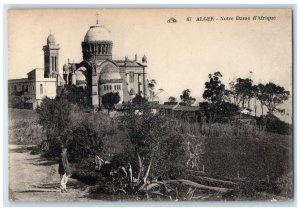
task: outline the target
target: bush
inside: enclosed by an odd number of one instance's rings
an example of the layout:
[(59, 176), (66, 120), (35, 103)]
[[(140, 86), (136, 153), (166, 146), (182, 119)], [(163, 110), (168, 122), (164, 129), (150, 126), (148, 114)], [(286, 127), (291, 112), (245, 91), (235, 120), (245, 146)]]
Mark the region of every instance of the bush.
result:
[(151, 178), (163, 178), (168, 179), (178, 177), (183, 170), (185, 161), (187, 156), (186, 152), (184, 149), (183, 139), (179, 133), (180, 132), (173, 129), (173, 122), (168, 120), (165, 116), (156, 115), (150, 114), (152, 113), (145, 108), (142, 115), (136, 115), (133, 113), (128, 114), (123, 117), (124, 126), (128, 132), (128, 135), (135, 149), (135, 157), (138, 153), (146, 166), (152, 161), (152, 167), (150, 171)]
[(87, 118), (85, 118), (75, 124), (72, 128), (73, 134), (72, 141), (69, 142), (67, 147), (68, 147), (69, 154), (72, 160), (80, 159), (89, 157), (90, 156), (94, 157), (95, 154), (99, 154), (102, 150), (102, 144), (103, 146), (102, 140), (101, 131), (97, 131), (93, 124), (91, 120)]
[(159, 142), (157, 149), (154, 153), (153, 171), (151, 175), (153, 178), (166, 179), (175, 179), (182, 178), (186, 169), (185, 164), (188, 158), (183, 137), (173, 131), (168, 137), (163, 140)]
[(273, 115), (269, 114), (268, 115), (259, 117), (257, 122), (258, 122), (259, 125), (264, 126), (266, 131), (268, 132), (281, 134), (286, 135), (290, 135), (292, 132), (292, 126), (289, 124), (280, 120), (279, 118)]
[(72, 170), (71, 168), (72, 174), (72, 178), (76, 179), (87, 184), (94, 185), (99, 181), (99, 173), (95, 171), (95, 166), (92, 158), (88, 157), (90, 158), (86, 158), (82, 159), (76, 163), (73, 163), (71, 166)]
[(239, 108), (238, 106), (228, 102), (225, 102), (221, 101), (223, 102), (212, 104), (207, 104), (209, 105), (202, 104), (202, 106), (208, 106), (208, 108), (205, 112), (204, 115), (206, 116), (206, 120), (212, 123), (221, 122), (228, 122), (229, 119), (234, 116), (238, 114)]

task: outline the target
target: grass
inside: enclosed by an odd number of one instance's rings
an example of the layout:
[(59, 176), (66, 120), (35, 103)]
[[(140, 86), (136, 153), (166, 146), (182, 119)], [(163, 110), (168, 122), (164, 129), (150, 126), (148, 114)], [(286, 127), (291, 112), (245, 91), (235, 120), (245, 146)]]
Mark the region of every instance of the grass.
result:
[(44, 138), (44, 134), (43, 134), (41, 125), (38, 124), (38, 116), (36, 112), (32, 110), (18, 109), (9, 109), (9, 143), (14, 144), (37, 144), (41, 143), (42, 139)]
[[(269, 199), (275, 196), (285, 198), (292, 198), (292, 137), (287, 135), (281, 135), (262, 131), (254, 125), (229, 124), (229, 123), (206, 124), (192, 123), (175, 120), (171, 120), (173, 128), (181, 134), (187, 149), (187, 142), (191, 143), (191, 147), (194, 151), (201, 144), (202, 152), (198, 154), (198, 165), (193, 169), (201, 172), (207, 176), (216, 178), (247, 181), (241, 189), (240, 195), (234, 196), (234, 200), (240, 200), (249, 198), (259, 200), (262, 198)], [(132, 146), (124, 129), (119, 129), (118, 123), (112, 120), (106, 114), (100, 113), (94, 114), (88, 113), (78, 112), (71, 115), (74, 122), (84, 118), (91, 118), (99, 130), (105, 130), (106, 132), (103, 138), (103, 153), (100, 155), (108, 159), (115, 155), (133, 151)], [(9, 109), (9, 142), (17, 144), (39, 144), (43, 136), (40, 125), (37, 122), (39, 117), (33, 110)], [(97, 176), (94, 170), (89, 166), (93, 161), (84, 160), (80, 163), (73, 164), (73, 168), (76, 178), (91, 184), (95, 184)], [(272, 190), (272, 185), (277, 187), (275, 191)], [(260, 187), (265, 187), (265, 190), (259, 190)], [(214, 199), (212, 195), (208, 200)], [(206, 200), (204, 195), (202, 200)]]

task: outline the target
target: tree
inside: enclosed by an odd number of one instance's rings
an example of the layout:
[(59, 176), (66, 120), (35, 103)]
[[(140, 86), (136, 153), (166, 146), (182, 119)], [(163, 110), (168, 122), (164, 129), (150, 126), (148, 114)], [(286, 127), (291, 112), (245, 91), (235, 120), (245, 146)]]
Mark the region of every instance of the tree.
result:
[(208, 104), (207, 108), (204, 113), (204, 114), (206, 117), (206, 121), (211, 123), (220, 122), (226, 122), (230, 120), (232, 116), (238, 115), (239, 107), (233, 103), (221, 101), (220, 103), (212, 104)]
[(85, 118), (81, 118), (76, 121), (72, 128), (73, 132), (73, 137), (72, 141), (68, 143), (69, 154), (70, 158), (74, 160), (90, 157), (94, 158), (94, 155), (97, 154), (99, 155), (103, 148), (103, 139), (105, 132), (106, 134), (105, 127), (102, 126), (103, 122), (95, 121), (97, 117), (93, 116), (86, 116)]
[(189, 89), (187, 89), (183, 91), (182, 94), (181, 96), (180, 94), (180, 98), (181, 100), (180, 105), (189, 106), (191, 106), (196, 100), (196, 99), (190, 96), (191, 92)]
[(245, 79), (239, 78), (238, 77), (237, 82), (235, 85), (235, 90), (236, 94), (240, 96), (241, 97), (242, 107), (245, 107), (245, 103), (248, 102), (248, 109), (250, 106), (250, 101), (252, 97), (252, 83), (253, 81), (251, 79), (247, 78)]
[(184, 151), (183, 139), (178, 131), (174, 130), (173, 123), (164, 116), (162, 115), (152, 115), (150, 111), (145, 110), (143, 115), (138, 116), (133, 113), (127, 113), (122, 117), (124, 125), (127, 129), (129, 138), (134, 146), (136, 158), (139, 164), (136, 173), (135, 178), (140, 179), (147, 172), (147, 168), (151, 172), (148, 174), (155, 178), (161, 177), (163, 179), (172, 177), (179, 174), (184, 168), (185, 159), (183, 159), (186, 155)]
[(70, 127), (70, 123), (71, 121), (70, 117), (71, 109), (71, 105), (66, 99), (60, 98), (51, 99), (47, 97), (43, 99), (41, 105), (37, 108), (37, 112), (39, 116), (39, 122), (43, 128), (46, 132), (47, 140), (49, 142), (50, 152), (54, 155), (58, 155), (60, 150), (60, 145), (67, 145), (72, 138), (72, 131)]
[(229, 98), (233, 100), (228, 101), (232, 103), (233, 103), (233, 104), (238, 106), (241, 102), (242, 100), (241, 93), (237, 92), (236, 89), (236, 81), (231, 81), (229, 84), (230, 88), (229, 90), (225, 90), (225, 91), (224, 95)]
[(87, 106), (86, 97), (86, 91), (82, 88), (84, 87), (78, 87), (74, 85), (64, 86), (63, 88), (58, 95), (59, 98), (63, 98), (67, 100), (71, 103), (76, 104), (80, 106)]
[(140, 95), (136, 95), (132, 100), (132, 104), (136, 106), (140, 106), (144, 104), (146, 101), (147, 103), (147, 100), (141, 96)]
[(174, 103), (178, 101), (177, 100), (175, 97), (171, 96), (168, 98), (168, 102)]
[(149, 101), (154, 101), (152, 100), (158, 101), (158, 99), (156, 97), (165, 90), (161, 88), (158, 89), (158, 91), (156, 91), (156, 81), (157, 80), (153, 79), (149, 82), (148, 83), (149, 97)]
[(157, 80), (153, 79), (149, 82), (148, 82), (149, 96), (150, 94), (149, 98), (152, 100), (153, 100), (155, 93), (156, 81)]
[(253, 96), (254, 100), (254, 104), (255, 118), (257, 115), (257, 103), (259, 88), (258, 90), (258, 85), (253, 85), (251, 90), (252, 92), (251, 96)]
[(259, 94), (259, 98), (262, 104), (266, 106), (268, 110), (269, 114), (273, 114), (275, 112), (283, 112), (284, 110), (279, 108), (278, 106), (282, 104), (284, 101), (288, 100), (288, 98), (290, 94), (291, 93), (283, 88), (285, 87), (282, 87), (271, 82), (265, 85), (259, 84), (259, 90), (260, 88)]
[(215, 104), (222, 102), (223, 98), (224, 91), (225, 89), (225, 85), (223, 84), (222, 83), (220, 79), (222, 76), (223, 75), (219, 72), (215, 72), (213, 75), (211, 74), (208, 75), (209, 79), (210, 80), (205, 83), (205, 90), (203, 94), (203, 98), (209, 102)]
[(114, 108), (114, 105), (119, 103), (121, 99), (118, 92), (114, 93), (115, 92), (109, 92), (102, 96), (102, 103), (106, 109), (111, 110)]
[(258, 83), (257, 90), (258, 88), (257, 98), (260, 102), (262, 114), (263, 117), (264, 114), (264, 108), (263, 110), (264, 103), (263, 103), (265, 100), (266, 95), (265, 94), (265, 87), (264, 85), (260, 83), (259, 85)]

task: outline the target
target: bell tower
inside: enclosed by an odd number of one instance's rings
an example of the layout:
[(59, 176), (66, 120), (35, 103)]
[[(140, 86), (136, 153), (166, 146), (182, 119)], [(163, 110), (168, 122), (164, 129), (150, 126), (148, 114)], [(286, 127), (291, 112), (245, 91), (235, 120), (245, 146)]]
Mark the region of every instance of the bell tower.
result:
[(55, 39), (53, 35), (51, 34), (50, 34), (47, 39), (47, 43), (44, 47), (43, 45), (44, 57), (44, 77), (47, 78), (55, 78), (59, 73), (59, 68), (58, 66), (59, 62), (59, 48), (60, 50), (59, 44), (55, 44)]

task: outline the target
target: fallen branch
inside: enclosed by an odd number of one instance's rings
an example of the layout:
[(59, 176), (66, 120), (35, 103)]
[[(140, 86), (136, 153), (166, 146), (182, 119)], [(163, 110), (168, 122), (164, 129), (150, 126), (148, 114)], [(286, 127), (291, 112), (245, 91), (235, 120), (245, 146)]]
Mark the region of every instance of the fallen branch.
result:
[(213, 182), (229, 185), (237, 185), (237, 183), (232, 181), (218, 179), (202, 176), (194, 175), (189, 173), (188, 176), (193, 177), (197, 179), (198, 179), (209, 182)]
[(226, 193), (230, 191), (233, 191), (233, 189), (217, 187), (208, 186), (199, 184), (195, 182), (189, 180), (179, 179), (177, 180), (167, 180), (163, 181), (164, 183), (169, 184), (174, 184), (187, 185), (196, 188), (203, 189), (207, 190), (214, 191), (222, 193)]

